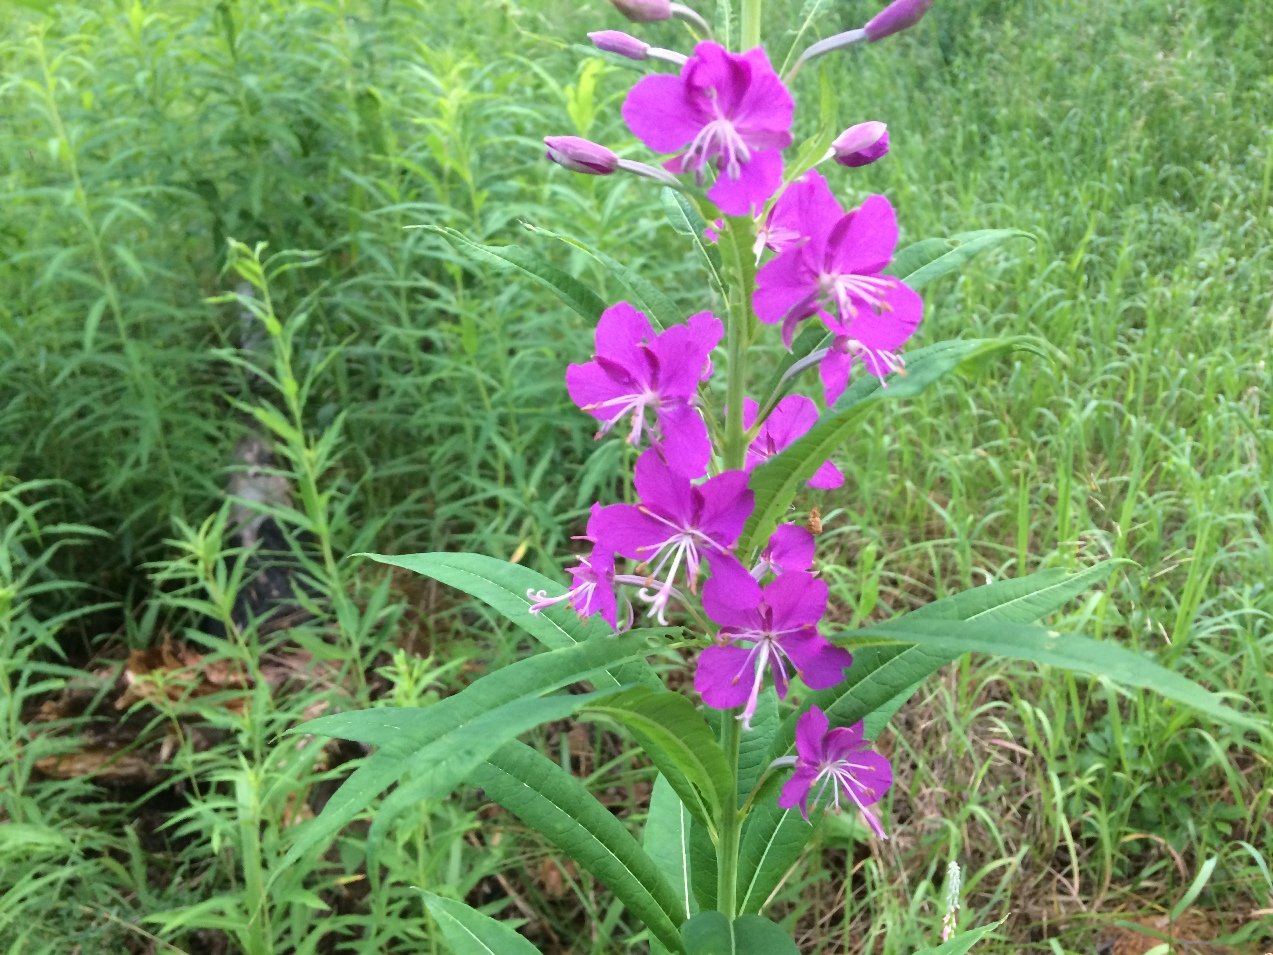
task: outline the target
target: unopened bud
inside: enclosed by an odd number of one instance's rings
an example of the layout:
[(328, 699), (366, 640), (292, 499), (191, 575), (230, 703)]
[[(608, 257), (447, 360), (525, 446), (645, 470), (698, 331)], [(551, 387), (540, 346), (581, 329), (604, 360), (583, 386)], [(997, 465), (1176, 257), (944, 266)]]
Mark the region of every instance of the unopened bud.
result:
[(599, 144), (574, 136), (545, 137), (544, 142), (547, 148), (547, 158), (573, 171), (591, 175), (609, 175), (619, 167), (619, 159), (615, 153)]
[(868, 22), (864, 28), (868, 41), (874, 42), (909, 28), (917, 23), (931, 7), (933, 0), (895, 0)]
[(845, 130), (834, 141), (826, 158), (834, 157), (836, 162), (847, 167), (860, 167), (872, 163), (886, 155), (889, 150), (889, 140), (886, 123), (878, 121), (870, 121), (854, 125)]
[(604, 52), (609, 52), (634, 60), (645, 60), (651, 45), (622, 31), (612, 30), (589, 32), (588, 37), (596, 48)]
[(635, 22), (652, 22), (670, 19), (672, 15), (672, 5), (671, 0), (610, 0), (614, 7), (629, 20)]

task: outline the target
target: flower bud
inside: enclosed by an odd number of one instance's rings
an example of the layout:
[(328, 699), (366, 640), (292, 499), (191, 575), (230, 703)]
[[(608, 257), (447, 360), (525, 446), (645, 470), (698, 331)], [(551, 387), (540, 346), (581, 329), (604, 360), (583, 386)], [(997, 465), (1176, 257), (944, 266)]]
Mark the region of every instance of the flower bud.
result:
[(635, 22), (652, 22), (670, 19), (672, 15), (672, 5), (671, 0), (610, 0), (614, 7), (629, 20)]
[(886, 123), (878, 121), (869, 121), (854, 125), (845, 130), (833, 142), (830, 152), (837, 163), (849, 167), (858, 167), (870, 164), (886, 155), (889, 149), (889, 140)]
[(864, 28), (868, 41), (874, 42), (909, 28), (919, 21), (932, 5), (933, 0), (895, 0), (868, 22)]
[(544, 142), (547, 148), (547, 158), (573, 171), (591, 175), (609, 175), (618, 168), (619, 160), (615, 153), (599, 144), (574, 136), (545, 137)]
[(645, 60), (651, 45), (622, 31), (610, 30), (590, 32), (588, 36), (595, 47), (599, 50), (616, 54), (632, 60)]

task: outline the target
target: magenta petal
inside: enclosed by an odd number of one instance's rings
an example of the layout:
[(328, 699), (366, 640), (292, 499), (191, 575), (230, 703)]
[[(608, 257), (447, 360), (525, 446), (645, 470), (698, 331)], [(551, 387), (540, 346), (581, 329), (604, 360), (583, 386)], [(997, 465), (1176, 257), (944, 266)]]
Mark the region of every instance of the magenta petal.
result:
[(712, 580), (716, 580), (716, 607), (723, 617), (728, 612), (725, 607), (742, 608), (755, 608), (760, 601), (761, 596), (760, 586), (741, 563), (732, 555), (717, 553), (710, 553), (707, 559), (711, 572), (710, 584)]
[[(691, 518), (693, 510), (693, 489), (687, 478), (674, 471), (663, 458), (658, 449), (649, 449), (638, 460), (634, 470), (634, 484), (642, 504), (657, 514), (681, 522)], [(662, 536), (667, 536), (671, 529), (663, 525)]]
[(821, 762), (823, 754), (823, 742), (829, 727), (829, 721), (824, 712), (817, 706), (811, 706), (797, 721), (795, 740), (799, 760), (803, 763), (816, 765)]
[(695, 479), (705, 474), (711, 459), (711, 446), (706, 424), (697, 410), (688, 404), (679, 402), (664, 405), (658, 412), (658, 422), (661, 435), (660, 447), (671, 469), (689, 479)]
[(817, 777), (817, 770), (811, 767), (799, 767), (784, 785), (778, 800), (780, 808), (789, 809), (799, 805), (803, 818), (807, 821), (809, 817), (809, 796), (810, 790)]
[(781, 631), (816, 624), (824, 614), (828, 595), (827, 584), (806, 572), (788, 572), (778, 576), (764, 588), (764, 601), (771, 608), (774, 629)]
[(858, 783), (855, 789), (863, 805), (870, 805), (880, 800), (892, 785), (893, 777), (890, 763), (886, 757), (872, 750), (864, 750), (848, 758), (853, 767), (854, 780)]
[(791, 144), (790, 128), (794, 111), (794, 100), (776, 73), (763, 47), (757, 47), (741, 54), (750, 71), (750, 80), (732, 111), (734, 122), (752, 148), (782, 150)]
[(833, 194), (825, 178), (818, 172), (811, 170), (787, 188), (774, 206), (771, 227), (795, 231), (820, 246), (824, 244), (833, 227), (844, 217), (845, 211)]
[(641, 345), (654, 338), (654, 332), (646, 316), (627, 302), (619, 302), (606, 309), (599, 318), (595, 334), (595, 354), (627, 367), (636, 362), (644, 363)]
[(723, 335), (723, 325), (707, 311), (691, 317), (685, 325), (672, 326), (660, 335), (650, 348), (657, 357), (659, 369), (659, 392), (661, 397), (693, 398), (703, 378), (704, 368), (708, 365), (709, 355)]
[(778, 403), (765, 423), (765, 429), (769, 431), (776, 445), (781, 451), (809, 431), (817, 421), (819, 416), (816, 404), (806, 396), (793, 394), (785, 397)]
[(851, 369), (851, 359), (849, 355), (833, 347), (828, 352), (821, 362), (819, 368), (819, 373), (824, 389), (824, 399), (829, 409), (846, 389)]
[(738, 179), (731, 179), (723, 169), (706, 195), (726, 214), (732, 216), (754, 215), (768, 200), (781, 185), (783, 164), (781, 151), (775, 150), (765, 150), (753, 154), (750, 160), (742, 165)]
[(852, 656), (848, 651), (833, 645), (811, 629), (808, 633), (792, 635), (782, 640), (782, 646), (798, 669), (801, 680), (813, 690), (828, 689), (840, 683), (844, 677), (844, 670), (852, 665)]
[(783, 572), (809, 570), (812, 566), (816, 545), (815, 538), (807, 528), (792, 524), (778, 526), (771, 536), (767, 549), (770, 562)]
[(571, 398), (579, 408), (601, 421), (611, 421), (622, 415), (624, 408), (620, 405), (604, 408), (590, 407), (622, 393), (612, 378), (594, 361), (584, 364), (571, 364), (567, 369), (565, 378), (568, 392)]
[(826, 461), (818, 469), (813, 476), (807, 483), (808, 487), (816, 489), (836, 489), (844, 484), (844, 476), (837, 466), (830, 461)]
[(923, 301), (918, 293), (898, 281), (888, 292), (886, 297), (887, 309), (879, 313), (867, 311), (860, 312), (844, 329), (843, 334), (873, 349), (891, 351), (900, 348), (912, 335), (922, 321)]
[(642, 560), (650, 556), (648, 548), (665, 537), (665, 525), (643, 513), (637, 506), (626, 504), (613, 504), (596, 511), (589, 523), (589, 534), (593, 536), (598, 544), (634, 560)]
[(702, 508), (697, 524), (698, 528), (722, 548), (732, 547), (740, 535), (753, 509), (754, 495), (747, 486), (750, 475), (740, 469), (724, 472), (707, 480), (696, 488), (702, 499)]
[(829, 243), (835, 248), (831, 257), (835, 270), (842, 273), (876, 274), (888, 265), (897, 242), (898, 232), (894, 210), (888, 199), (881, 195), (871, 195), (863, 202), (843, 228), (838, 225)]
[(762, 595), (759, 586), (740, 588), (735, 577), (727, 571), (721, 575), (714, 574), (704, 585), (702, 597), (703, 610), (712, 621), (723, 627), (735, 630), (759, 629), (763, 624), (758, 610)]
[(813, 314), (816, 308), (817, 277), (808, 269), (801, 248), (790, 247), (758, 270), (752, 302), (755, 313), (762, 322), (773, 324), (781, 323), (790, 316), (798, 320)]
[(685, 85), (681, 76), (658, 74), (646, 76), (637, 82), (629, 92), (622, 107), (622, 115), (632, 133), (646, 146), (654, 152), (665, 153), (677, 152), (693, 140), (705, 123), (687, 98)]
[(864, 749), (871, 744), (865, 740), (864, 721), (860, 721), (848, 727), (838, 727), (829, 731), (826, 737), (824, 748), (825, 758), (832, 761), (846, 759), (858, 750)]
[(704, 649), (699, 655), (694, 676), (694, 687), (707, 705), (717, 709), (728, 709), (741, 706), (748, 701), (754, 678), (754, 670), (750, 662), (751, 653), (742, 647), (714, 645)]

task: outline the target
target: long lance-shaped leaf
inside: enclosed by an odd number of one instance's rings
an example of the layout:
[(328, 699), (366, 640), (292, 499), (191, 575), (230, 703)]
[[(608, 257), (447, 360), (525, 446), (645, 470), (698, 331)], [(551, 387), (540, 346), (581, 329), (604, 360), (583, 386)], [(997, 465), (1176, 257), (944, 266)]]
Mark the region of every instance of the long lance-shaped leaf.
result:
[(518, 700), (490, 712), (419, 751), (411, 757), (410, 765), (418, 770), (416, 777), (400, 785), (382, 804), (368, 833), (366, 848), (370, 864), (374, 864), (374, 858), (386, 830), (402, 813), (423, 802), (445, 797), (500, 745), (544, 723), (569, 717), (587, 706), (603, 704), (605, 700), (625, 694), (607, 690), (586, 694), (571, 694), (539, 699)]
[(632, 304), (645, 313), (656, 328), (666, 328), (679, 323), (685, 316), (670, 298), (640, 272), (621, 263), (612, 257), (577, 239), (524, 222), (525, 227), (532, 233), (543, 235), (556, 239), (590, 256), (627, 289)]
[(734, 795), (733, 778), (727, 759), (714, 734), (698, 710), (688, 699), (672, 691), (639, 687), (606, 698), (588, 706), (584, 712), (607, 717), (620, 723), (633, 732), (642, 748), (688, 809), (715, 831), (722, 808)]
[(618, 819), (600, 803), (577, 780), (556, 763), (521, 743), (505, 744), (469, 777), (472, 783), (586, 869), (610, 889), (670, 952), (684, 952), (678, 930), (688, 915), (679, 896), (657, 866)]
[[(460, 590), (481, 601), (547, 647), (556, 649), (611, 635), (612, 631), (597, 615), (582, 621), (568, 606), (559, 603), (535, 614), (530, 613), (529, 591), (544, 591), (551, 593), (563, 591), (563, 585), (525, 567), (483, 555), (467, 553), (432, 552), (397, 556), (364, 554), (376, 561), (424, 575)], [(637, 662), (616, 668), (607, 679), (612, 686), (627, 682), (660, 687), (661, 682), (647, 663)], [(647, 629), (639, 632), (649, 635), (674, 633), (674, 630)]]
[(926, 239), (900, 250), (886, 272), (901, 279), (906, 285), (916, 290), (945, 275), (960, 270), (967, 261), (983, 252), (990, 250), (1016, 238), (1035, 239), (1031, 233), (1013, 229), (988, 229), (960, 233), (945, 239)]
[[(959, 656), (960, 652), (939, 652), (927, 647), (891, 645), (854, 649), (854, 663), (840, 686), (811, 695), (810, 702), (825, 710), (833, 725), (849, 725), (866, 718), (869, 737), (875, 737), (885, 721), (872, 719), (877, 712), (890, 716), (924, 679)], [(1057, 611), (1104, 580), (1119, 562), (1107, 562), (1073, 574), (1060, 570), (1049, 570), (972, 589), (931, 603), (903, 619), (994, 620), (1029, 623)], [(796, 813), (780, 809), (774, 800), (759, 800), (746, 821), (740, 851), (740, 911), (758, 911), (803, 849), (814, 829)], [(792, 714), (777, 732), (768, 758), (772, 760), (791, 752), (797, 715)]]
[(506, 924), (482, 913), (462, 902), (445, 898), (426, 892), (422, 892), (426, 907), (454, 955), (539, 955), (538, 950), (528, 941)]
[(1107, 640), (1097, 640), (1076, 634), (1062, 633), (1044, 627), (993, 620), (957, 621), (904, 618), (832, 638), (833, 642), (850, 645), (862, 640), (882, 640), (919, 646), (939, 654), (981, 652), (1007, 658), (1055, 666), (1075, 672), (1108, 679), (1125, 686), (1148, 689), (1223, 722), (1244, 729), (1268, 729), (1267, 725), (1231, 709), (1221, 697), (1183, 676), (1153, 662), (1150, 658)]
[[(690, 814), (665, 777), (660, 774), (654, 784), (642, 840), (643, 848), (668, 880), (688, 915), (696, 914), (698, 907), (691, 886), (691, 867), (690, 844), (691, 820)], [(656, 939), (650, 939), (651, 955), (665, 955), (667, 949)]]
[(518, 246), (490, 246), (470, 239), (457, 230), (436, 226), (421, 226), (425, 230), (443, 236), (456, 248), (478, 263), (505, 271), (516, 271), (550, 291), (590, 323), (595, 323), (606, 306), (604, 300), (594, 291), (573, 277), (531, 252)]
[(723, 304), (728, 299), (722, 274), (723, 268), (720, 252), (716, 245), (708, 242), (705, 235), (706, 223), (693, 202), (683, 194), (675, 189), (665, 188), (662, 192), (663, 205), (670, 224), (677, 233), (689, 237), (704, 260), (707, 267), (711, 284)]
[(443, 699), (429, 708), (377, 708), (324, 716), (300, 726), (298, 731), (378, 745), (379, 749), (345, 780), (317, 818), (297, 829), (297, 839), (284, 859), (287, 865), (311, 849), (327, 841), (414, 766), (417, 755), (436, 740), (498, 707), (523, 698), (533, 698), (600, 674), (626, 660), (642, 660), (650, 648), (644, 633), (639, 631), (614, 639), (600, 638), (520, 660), (479, 679), (459, 693)]
[(952, 371), (1009, 350), (1036, 347), (1032, 340), (1023, 337), (991, 340), (962, 340), (942, 342), (919, 350), (908, 356), (906, 373), (892, 376), (886, 384), (870, 375), (859, 375), (833, 407), (800, 439), (753, 471), (748, 485), (755, 494), (755, 506), (737, 546), (739, 554), (748, 555), (768, 538), (808, 479), (853, 434), (861, 420), (882, 403), (912, 397)]

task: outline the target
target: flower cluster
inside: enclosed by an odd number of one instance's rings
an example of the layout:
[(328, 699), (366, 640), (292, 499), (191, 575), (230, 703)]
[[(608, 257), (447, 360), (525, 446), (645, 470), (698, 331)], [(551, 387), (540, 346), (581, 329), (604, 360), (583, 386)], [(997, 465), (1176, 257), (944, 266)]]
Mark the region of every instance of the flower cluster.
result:
[[(820, 418), (813, 398), (780, 392), (721, 409), (733, 426), (720, 427), (711, 412), (712, 353), (726, 336), (725, 324), (708, 310), (661, 329), (629, 302), (618, 302), (600, 315), (591, 359), (568, 368), (566, 386), (575, 405), (598, 422), (598, 439), (618, 429), (639, 452), (634, 473), (634, 503), (594, 504), (584, 539), (590, 548), (569, 571), (573, 584), (564, 594), (530, 593), (532, 613), (565, 602), (582, 616), (600, 615), (614, 630), (630, 627), (640, 612), (665, 626), (674, 610), (702, 611), (712, 632), (695, 663), (694, 686), (707, 706), (733, 712), (746, 730), (768, 686), (782, 699), (796, 679), (812, 690), (829, 690), (842, 681), (853, 656), (828, 641), (819, 628), (827, 605), (828, 587), (814, 572), (815, 537), (801, 525), (784, 524), (754, 553), (738, 549), (754, 505), (750, 474), (804, 436)], [(707, 238), (746, 234), (758, 264), (750, 307), (761, 322), (778, 326), (789, 349), (801, 323), (815, 318), (825, 333), (822, 345), (803, 363), (819, 365), (824, 402), (831, 406), (842, 393), (855, 366), (882, 380), (903, 368), (900, 350), (922, 321), (920, 296), (887, 272), (899, 235), (893, 207), (884, 196), (872, 195), (850, 210), (841, 205), (826, 178), (814, 169), (787, 167), (795, 102), (762, 47), (735, 53), (709, 39), (700, 40), (689, 55), (655, 47), (617, 30), (589, 34), (598, 49), (640, 62), (670, 64), (679, 71), (649, 74), (633, 85), (621, 112), (636, 140), (664, 158), (660, 166), (621, 158), (607, 147), (568, 135), (545, 139), (548, 158), (575, 172), (604, 176), (623, 170), (705, 198), (721, 215)], [(892, 782), (888, 762), (863, 740), (861, 725), (832, 729), (824, 712), (813, 706), (798, 721), (797, 756), (778, 761), (796, 768), (779, 801), (808, 815), (811, 804), (856, 806), (880, 836), (884, 831), (868, 809)], [(925, 0), (898, 0), (865, 28), (815, 43), (796, 60), (792, 73), (817, 56), (856, 42), (877, 40), (914, 23), (927, 7)], [(822, 158), (851, 169), (877, 161), (890, 150), (886, 125), (870, 120), (850, 127), (828, 145)], [(665, 0), (613, 0), (634, 23), (680, 17), (701, 37), (711, 32), (690, 8)], [(845, 475), (828, 460), (807, 481), (809, 488), (828, 489), (843, 485)]]

